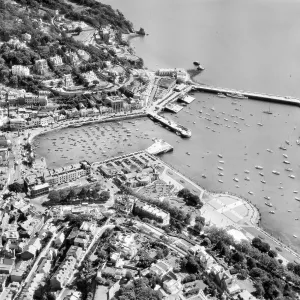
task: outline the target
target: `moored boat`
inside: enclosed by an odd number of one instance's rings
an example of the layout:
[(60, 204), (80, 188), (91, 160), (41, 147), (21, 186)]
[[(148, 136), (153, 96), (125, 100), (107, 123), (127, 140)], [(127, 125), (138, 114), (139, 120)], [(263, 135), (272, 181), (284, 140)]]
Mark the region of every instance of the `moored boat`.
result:
[(222, 98), (226, 98), (226, 95), (222, 93), (218, 93), (217, 96)]

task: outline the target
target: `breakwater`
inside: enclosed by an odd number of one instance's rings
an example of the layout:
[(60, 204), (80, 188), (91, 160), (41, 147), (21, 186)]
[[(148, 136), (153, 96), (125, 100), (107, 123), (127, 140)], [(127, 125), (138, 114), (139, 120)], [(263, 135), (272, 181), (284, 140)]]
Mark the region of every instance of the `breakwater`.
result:
[(293, 105), (300, 106), (300, 100), (298, 99), (286, 96), (277, 96), (268, 94), (251, 92), (241, 91), (223, 88), (218, 87), (208, 86), (195, 85), (192, 87), (192, 91), (198, 91), (216, 94), (221, 93), (226, 95), (230, 93), (233, 94), (238, 94), (246, 97), (253, 100), (265, 101), (283, 104)]

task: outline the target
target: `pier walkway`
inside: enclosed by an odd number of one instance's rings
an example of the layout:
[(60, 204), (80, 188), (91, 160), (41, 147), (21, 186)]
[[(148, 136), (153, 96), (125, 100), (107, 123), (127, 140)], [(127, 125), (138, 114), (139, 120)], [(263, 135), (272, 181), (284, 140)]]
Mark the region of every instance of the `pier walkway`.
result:
[(173, 121), (167, 119), (157, 114), (152, 112), (148, 112), (148, 115), (151, 120), (156, 121), (158, 122), (172, 131), (173, 131), (178, 135), (184, 137), (190, 137), (191, 135), (191, 131), (183, 126), (178, 124)]
[(204, 92), (218, 94), (216, 93), (221, 93), (226, 95), (228, 93), (236, 93), (241, 94), (249, 98), (249, 99), (265, 101), (279, 103), (300, 106), (300, 101), (299, 99), (287, 96), (279, 96), (267, 94), (251, 92), (241, 91), (223, 88), (210, 86), (193, 85), (191, 90)]

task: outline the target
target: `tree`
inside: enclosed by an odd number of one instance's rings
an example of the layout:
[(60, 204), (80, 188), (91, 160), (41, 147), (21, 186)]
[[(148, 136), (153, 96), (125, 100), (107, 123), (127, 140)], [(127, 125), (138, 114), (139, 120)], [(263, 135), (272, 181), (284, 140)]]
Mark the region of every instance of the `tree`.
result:
[(77, 194), (74, 188), (71, 188), (68, 196), (69, 199), (75, 199), (77, 195)]
[(203, 227), (203, 225), (201, 223), (197, 222), (196, 222), (194, 226), (194, 230), (198, 233), (200, 233), (202, 231)]
[(227, 232), (224, 228), (219, 228), (215, 226), (211, 226), (207, 228), (205, 228), (205, 232), (209, 238), (211, 242), (215, 244), (216, 243), (220, 241), (223, 241), (225, 244), (230, 245), (234, 245), (234, 241), (232, 236), (229, 234)]
[(67, 200), (67, 199), (69, 195), (69, 190), (67, 189), (63, 189), (59, 191), (61, 201)]
[(236, 251), (232, 256), (232, 259), (236, 262), (240, 263), (244, 261), (245, 259), (244, 255), (240, 252)]
[(277, 252), (274, 250), (270, 250), (268, 253), (269, 256), (273, 258), (277, 257)]
[(252, 268), (249, 273), (250, 276), (254, 278), (259, 278), (264, 277), (262, 276), (266, 273), (263, 270), (257, 267), (253, 268)]
[(60, 193), (58, 191), (54, 190), (52, 191), (50, 191), (48, 195), (49, 200), (55, 202), (59, 202), (61, 200), (60, 195)]
[(196, 222), (198, 222), (202, 224), (203, 225), (205, 225), (205, 218), (202, 216), (196, 216), (195, 221)]
[(248, 257), (247, 260), (247, 265), (250, 270), (251, 270), (251, 269), (256, 267), (256, 260), (251, 257)]
[(103, 191), (101, 192), (99, 197), (101, 201), (106, 202), (110, 197), (110, 193), (107, 191)]
[(88, 192), (86, 188), (84, 186), (79, 193), (78, 196), (79, 198), (84, 200), (85, 199), (87, 198)]
[(8, 188), (9, 188), (9, 191), (14, 192), (17, 194), (18, 193), (20, 193), (24, 191), (24, 184), (18, 183), (19, 182), (15, 182), (11, 184), (10, 184)]
[(254, 286), (255, 288), (255, 296), (261, 297), (262, 296), (265, 294), (264, 288), (261, 282), (257, 281), (259, 282), (255, 282)]
[(126, 271), (125, 278), (129, 280), (131, 280), (133, 277), (132, 273), (130, 271)]
[(75, 30), (74, 30), (77, 34), (78, 36), (82, 31), (82, 29), (79, 25), (78, 28), (77, 26)]
[(13, 87), (17, 87), (18, 85), (18, 77), (14, 75), (13, 76), (12, 75), (10, 79), (10, 83)]
[(93, 80), (93, 84), (95, 85), (99, 84), (99, 81), (97, 80)]

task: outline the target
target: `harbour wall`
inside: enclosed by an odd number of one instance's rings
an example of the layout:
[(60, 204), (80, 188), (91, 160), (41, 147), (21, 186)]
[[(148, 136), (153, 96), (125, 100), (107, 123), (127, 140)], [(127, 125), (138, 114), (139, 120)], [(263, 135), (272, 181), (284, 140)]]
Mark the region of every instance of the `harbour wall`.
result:
[(231, 93), (239, 93), (247, 97), (252, 100), (264, 101), (277, 103), (291, 105), (299, 106), (300, 108), (300, 101), (299, 99), (287, 97), (279, 96), (264, 94), (249, 92), (244, 91), (232, 90), (224, 88), (207, 86), (195, 85), (192, 88), (193, 91), (197, 91), (216, 94), (220, 93), (224, 94)]

